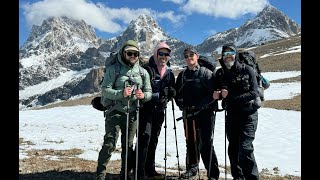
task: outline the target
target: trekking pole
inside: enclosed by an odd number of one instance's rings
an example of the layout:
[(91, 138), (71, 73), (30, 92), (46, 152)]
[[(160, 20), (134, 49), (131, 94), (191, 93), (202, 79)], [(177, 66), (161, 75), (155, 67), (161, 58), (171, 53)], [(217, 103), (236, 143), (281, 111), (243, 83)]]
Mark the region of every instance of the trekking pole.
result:
[(176, 150), (177, 156), (176, 154), (178, 165), (178, 170), (179, 176), (178, 176), (180, 179), (180, 169), (179, 158), (178, 147), (177, 138), (176, 125), (175, 114), (174, 109), (175, 111), (174, 107), (174, 103), (172, 98), (171, 100), (172, 104), (173, 119), (174, 125), (174, 129), (173, 127), (175, 134), (175, 140), (176, 146)]
[(227, 114), (227, 110), (225, 110), (225, 180), (227, 179), (227, 143), (226, 140), (227, 142), (226, 132), (226, 128)]
[[(127, 169), (128, 165), (128, 133), (129, 119), (129, 115), (130, 101), (130, 97), (128, 96), (127, 106), (126, 115), (127, 116), (126, 123), (126, 147), (125, 162), (125, 180), (127, 180), (127, 177), (128, 173), (127, 171), (128, 167)], [(130, 86), (126, 80), (125, 85), (125, 87), (129, 87)]]
[[(166, 180), (166, 163), (167, 157), (166, 159), (167, 151), (167, 145), (166, 147), (167, 143), (167, 108), (165, 104), (165, 113), (164, 111), (165, 115), (164, 113), (165, 123), (164, 127), (165, 131), (165, 158), (164, 156), (165, 164), (165, 180)], [(167, 98), (166, 101), (167, 103)]]
[(227, 179), (227, 129), (226, 131), (227, 127), (226, 125), (227, 121), (227, 112), (226, 107), (227, 105), (224, 99), (223, 98), (221, 103), (222, 109), (218, 109), (218, 111), (223, 111), (224, 109), (225, 113), (225, 180)]
[[(210, 153), (209, 168), (208, 176), (210, 179), (211, 175), (211, 169), (212, 157), (213, 145), (212, 143), (210, 149)], [(212, 142), (213, 144), (213, 135), (214, 137), (213, 132), (212, 125), (211, 123), (211, 128), (212, 132), (211, 136)], [(215, 119), (216, 114), (215, 110), (214, 112), (213, 110), (214, 116)]]
[[(214, 134), (213, 123), (211, 123), (211, 128), (212, 132), (211, 136), (212, 142), (210, 149), (210, 154), (209, 167), (208, 176), (210, 179), (211, 175), (211, 166), (212, 160), (213, 144)], [(212, 102), (214, 103), (213, 116), (214, 120), (213, 118), (214, 121), (216, 117), (216, 112), (218, 109), (218, 102), (219, 101), (215, 100)]]
[[(185, 130), (186, 144), (187, 153), (186, 162), (186, 171), (188, 171), (188, 165), (190, 168), (190, 154), (189, 150), (190, 151), (188, 147), (189, 137), (188, 132), (189, 134), (188, 129), (188, 123), (186, 110), (184, 108), (183, 113), (183, 120), (185, 123), (184, 122), (185, 126)], [(188, 174), (188, 180), (190, 179)]]
[(194, 141), (196, 155), (197, 163), (198, 169), (197, 167), (198, 175), (198, 179), (200, 180), (200, 174), (199, 163), (199, 159), (200, 155), (198, 149), (198, 143), (197, 145), (198, 141), (197, 142), (198, 138), (197, 140), (198, 135), (197, 130), (195, 126), (195, 119), (193, 119), (192, 123), (193, 129), (193, 133), (194, 137), (193, 135)]
[[(140, 102), (138, 98), (137, 100), (136, 116), (137, 125), (136, 132), (137, 135), (136, 140), (136, 157), (135, 168), (136, 166), (135, 171), (135, 180), (139, 179), (137, 177), (138, 172), (137, 174), (138, 170), (137, 172), (138, 168), (138, 148), (139, 132), (139, 116)], [(139, 84), (137, 84), (137, 89), (140, 89), (141, 88)]]

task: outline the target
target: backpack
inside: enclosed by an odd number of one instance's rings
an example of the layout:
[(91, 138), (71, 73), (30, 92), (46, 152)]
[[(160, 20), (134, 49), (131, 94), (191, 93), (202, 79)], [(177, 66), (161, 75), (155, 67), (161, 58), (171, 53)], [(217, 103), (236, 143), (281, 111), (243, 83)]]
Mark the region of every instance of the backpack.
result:
[(258, 85), (258, 89), (261, 101), (264, 101), (264, 90), (268, 89), (270, 85), (270, 83), (266, 78), (262, 76), (260, 67), (256, 60), (256, 56), (254, 52), (249, 50), (239, 50), (239, 61), (242, 65), (243, 69), (246, 67), (244, 67), (245, 65), (243, 64), (246, 64), (252, 67), (256, 76), (257, 81)]
[[(92, 99), (91, 103), (94, 108), (100, 111), (105, 111), (110, 107), (114, 105), (115, 105), (115, 101), (106, 98), (102, 95), (100, 96), (98, 96)], [(105, 62), (104, 73), (106, 72), (106, 68), (109, 66), (114, 64), (115, 66), (115, 75), (116, 77), (114, 82), (116, 81), (120, 73), (121, 67), (120, 63), (117, 60), (118, 53), (116, 52), (111, 52), (109, 56), (109, 57), (106, 58)], [(145, 78), (144, 68), (139, 65), (139, 72), (142, 78), (143, 82)], [(103, 76), (102, 79), (99, 84), (101, 85), (103, 81)]]
[(201, 66), (203, 66), (207, 68), (213, 72), (215, 72), (216, 68), (216, 61), (213, 57), (201, 55), (199, 55), (198, 64)]

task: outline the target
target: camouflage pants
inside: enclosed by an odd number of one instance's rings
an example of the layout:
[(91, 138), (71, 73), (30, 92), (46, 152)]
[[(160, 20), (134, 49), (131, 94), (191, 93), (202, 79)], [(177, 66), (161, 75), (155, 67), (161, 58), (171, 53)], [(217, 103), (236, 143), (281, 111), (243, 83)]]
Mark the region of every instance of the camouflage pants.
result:
[[(105, 175), (107, 166), (112, 154), (116, 149), (116, 145), (119, 135), (119, 130), (121, 130), (121, 150), (122, 148), (121, 157), (121, 170), (124, 174), (125, 167), (126, 149), (126, 127), (127, 115), (124, 113), (115, 110), (106, 116), (105, 125), (105, 130), (104, 141), (101, 149), (99, 153), (97, 169), (97, 176)], [(133, 141), (136, 131), (136, 112), (130, 112), (129, 116), (128, 139), (128, 174), (130, 169), (132, 168), (132, 164), (134, 156), (133, 147)]]

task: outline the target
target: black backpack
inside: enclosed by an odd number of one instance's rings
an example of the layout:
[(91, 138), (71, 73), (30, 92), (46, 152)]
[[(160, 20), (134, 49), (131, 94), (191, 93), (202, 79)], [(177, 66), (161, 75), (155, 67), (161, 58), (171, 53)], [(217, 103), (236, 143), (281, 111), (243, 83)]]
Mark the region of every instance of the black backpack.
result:
[(200, 66), (203, 66), (207, 68), (213, 72), (216, 70), (216, 61), (213, 57), (201, 55), (199, 55), (199, 57), (198, 62)]
[(253, 51), (247, 50), (239, 50), (239, 61), (242, 65), (243, 69), (245, 68), (244, 65), (245, 64), (246, 64), (252, 67), (255, 73), (258, 85), (258, 90), (260, 95), (261, 101), (264, 101), (264, 90), (268, 89), (270, 85), (270, 83), (266, 78), (262, 76), (260, 67), (256, 60), (256, 55)]

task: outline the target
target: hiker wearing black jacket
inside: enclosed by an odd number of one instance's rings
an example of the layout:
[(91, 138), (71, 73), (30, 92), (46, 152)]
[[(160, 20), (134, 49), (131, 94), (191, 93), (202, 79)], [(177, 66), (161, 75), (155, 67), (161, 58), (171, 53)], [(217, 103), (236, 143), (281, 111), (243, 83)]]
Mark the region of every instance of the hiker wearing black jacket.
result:
[(229, 143), (228, 148), (228, 153), (231, 166), (231, 173), (234, 179), (239, 180), (259, 180), (259, 174), (257, 164), (255, 160), (253, 142), (255, 137), (255, 133), (257, 129), (258, 115), (259, 101), (258, 96), (258, 87), (256, 77), (253, 70), (250, 66), (239, 63), (238, 51), (233, 43), (229, 43), (222, 46), (222, 57), (219, 61), (221, 65), (221, 68), (217, 70), (215, 81), (215, 90), (212, 97), (217, 100), (222, 98), (222, 104), (226, 111), (226, 135)]
[(160, 41), (155, 47), (153, 56), (150, 57), (149, 61), (146, 66), (143, 66), (148, 72), (150, 76), (152, 91), (152, 99), (144, 104), (140, 111), (139, 137), (138, 154), (138, 179), (142, 180), (148, 177), (164, 177), (164, 175), (156, 172), (155, 167), (155, 154), (158, 142), (158, 140), (165, 117), (165, 110), (167, 107), (167, 102), (173, 98), (176, 93), (174, 87), (175, 82), (175, 78), (173, 73), (169, 66), (167, 65), (170, 58), (171, 49), (164, 41)]
[[(212, 179), (218, 179), (219, 177), (218, 161), (215, 152), (213, 144), (213, 138), (215, 123), (215, 118), (210, 103), (212, 104), (213, 98), (212, 99), (213, 88), (212, 71), (204, 67), (200, 67), (198, 60), (199, 56), (197, 52), (192, 46), (184, 50), (184, 57), (187, 67), (182, 71), (179, 74), (176, 81), (175, 88), (177, 92), (175, 99), (177, 105), (183, 112), (183, 119), (186, 141), (186, 172), (180, 175), (183, 178), (190, 178), (196, 176), (199, 170), (199, 166), (200, 154), (208, 175)], [(211, 164), (209, 163), (211, 158)]]

